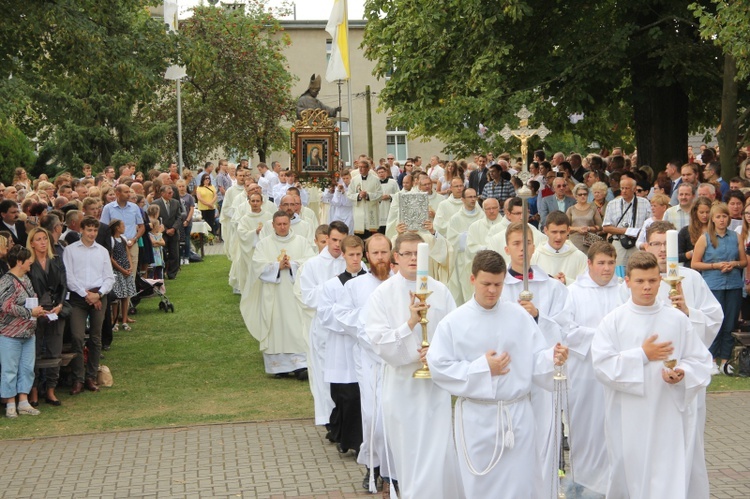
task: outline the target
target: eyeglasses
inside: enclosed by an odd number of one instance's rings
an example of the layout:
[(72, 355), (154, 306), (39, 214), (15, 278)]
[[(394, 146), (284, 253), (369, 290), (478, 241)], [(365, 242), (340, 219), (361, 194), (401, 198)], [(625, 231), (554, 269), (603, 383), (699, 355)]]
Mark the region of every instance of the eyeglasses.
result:
[(578, 197), (582, 196), (586, 196), (589, 194), (586, 192), (580, 192), (576, 193), (577, 198)]
[(645, 192), (645, 190), (641, 188), (636, 188), (636, 190), (635, 191), (639, 193)]
[(750, 212), (744, 212), (743, 214), (746, 216), (750, 216)]
[(650, 247), (657, 248), (666, 247), (666, 242), (650, 242), (648, 243)]
[(402, 257), (409, 259), (418, 257), (417, 256), (417, 252), (399, 252), (398, 254)]

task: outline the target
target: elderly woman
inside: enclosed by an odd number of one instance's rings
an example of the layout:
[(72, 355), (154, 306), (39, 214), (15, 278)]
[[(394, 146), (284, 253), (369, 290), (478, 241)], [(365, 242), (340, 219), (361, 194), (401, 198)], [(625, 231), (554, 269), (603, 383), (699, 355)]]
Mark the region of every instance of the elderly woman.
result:
[(593, 184), (590, 189), (591, 193), (590, 200), (597, 212), (603, 219), (606, 213), (607, 199), (608, 194), (610, 193), (609, 188), (606, 183), (600, 181)]
[(577, 203), (566, 210), (566, 214), (571, 222), (569, 240), (582, 252), (587, 253), (590, 245), (586, 240), (586, 235), (590, 232), (595, 234), (602, 230), (603, 216), (596, 209), (593, 203), (587, 202), (589, 192), (589, 188), (583, 183), (574, 185), (573, 194)]
[[(31, 253), (31, 267), (29, 273), (29, 277), (40, 304), (46, 311), (60, 316), (67, 291), (65, 270), (61, 256), (56, 256), (53, 250), (53, 243), (52, 238), (44, 228), (35, 228), (28, 233), (27, 247)], [(65, 324), (65, 320), (62, 318), (52, 321), (42, 318), (36, 323), (36, 349), (38, 357), (56, 359), (61, 357)], [(58, 383), (60, 366), (45, 369), (39, 373), (41, 378), (36, 380), (34, 389), (29, 398), (32, 405), (36, 404), (38, 397), (37, 390), (42, 388), (45, 392), (45, 399), (47, 403), (56, 406), (62, 405), (55, 395), (55, 389)]]
[[(30, 308), (29, 299), (36, 298), (31, 282), (26, 275), (32, 265), (31, 252), (19, 244), (9, 250), (7, 257), (10, 268), (9, 272), (0, 277), (0, 364), (2, 368), (0, 379), (0, 396), (6, 405), (6, 417), (14, 418), (20, 415), (39, 415), (39, 411), (31, 406), (28, 400), (28, 394), (31, 390), (34, 378), (36, 318), (44, 314), (44, 309), (38, 305)], [(19, 403), (17, 409), (15, 399), (18, 395)]]

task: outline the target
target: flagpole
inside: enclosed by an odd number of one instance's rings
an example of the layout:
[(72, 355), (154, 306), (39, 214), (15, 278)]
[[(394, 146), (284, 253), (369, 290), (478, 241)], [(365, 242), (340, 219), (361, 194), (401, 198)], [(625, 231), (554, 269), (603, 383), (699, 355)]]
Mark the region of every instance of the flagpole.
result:
[[(343, 112), (339, 111), (339, 123), (338, 132), (339, 136), (338, 147), (338, 156), (340, 162), (342, 158), (341, 148), (342, 150), (342, 124), (343, 120), (342, 116)], [(341, 110), (342, 108), (342, 87), (343, 81), (338, 79), (337, 83), (338, 89), (338, 108)], [(337, 163), (335, 169), (336, 173), (340, 171), (340, 164)]]

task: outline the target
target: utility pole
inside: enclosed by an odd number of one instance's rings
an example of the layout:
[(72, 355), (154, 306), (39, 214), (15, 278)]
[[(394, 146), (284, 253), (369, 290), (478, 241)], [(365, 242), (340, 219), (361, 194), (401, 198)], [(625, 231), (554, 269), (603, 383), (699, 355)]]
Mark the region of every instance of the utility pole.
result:
[(372, 158), (374, 157), (373, 148), (373, 138), (372, 121), (371, 98), (371, 92), (370, 87), (368, 84), (365, 91), (366, 109), (367, 131), (368, 156)]

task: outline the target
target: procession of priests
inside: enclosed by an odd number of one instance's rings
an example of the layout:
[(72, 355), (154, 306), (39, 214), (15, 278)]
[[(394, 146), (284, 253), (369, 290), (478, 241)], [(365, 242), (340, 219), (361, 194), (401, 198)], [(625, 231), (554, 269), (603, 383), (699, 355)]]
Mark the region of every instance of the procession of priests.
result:
[(339, 453), (355, 458), (363, 468), (362, 487), (371, 493), (410, 499), (603, 497), (612, 498), (709, 498), (709, 484), (704, 456), (705, 396), (713, 365), (708, 349), (724, 320), (721, 307), (698, 272), (680, 266), (681, 281), (672, 293), (664, 278), (667, 272), (667, 232), (675, 229), (670, 222), (654, 221), (645, 232), (645, 250), (633, 253), (619, 273), (616, 248), (607, 241), (592, 241), (583, 251), (567, 239), (573, 223), (563, 211), (551, 211), (538, 229), (524, 220), (523, 200), (517, 197), (485, 197), (453, 178), (439, 195), (435, 179), (416, 169), (391, 179), (390, 169), (361, 156), (317, 196), (285, 171), (272, 189), (258, 184), (250, 171), (236, 177), (244, 181), (227, 196), (221, 219), (230, 266), (230, 286), (241, 295), (240, 311), (250, 334), (257, 340), (268, 376), (310, 384), (316, 425)]

